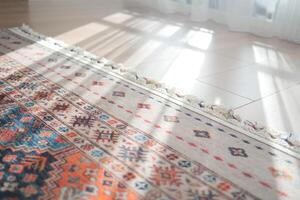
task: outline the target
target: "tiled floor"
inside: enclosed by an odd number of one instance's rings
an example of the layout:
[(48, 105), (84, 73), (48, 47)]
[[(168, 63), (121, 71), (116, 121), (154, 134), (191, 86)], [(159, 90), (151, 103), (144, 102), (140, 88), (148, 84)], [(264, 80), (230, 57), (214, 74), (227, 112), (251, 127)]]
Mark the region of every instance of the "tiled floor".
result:
[(23, 22), (28, 24), (37, 31), (72, 44), (78, 45), (96, 54), (122, 63), (127, 67), (137, 71), (142, 75), (158, 80), (178, 89), (184, 94), (193, 94), (210, 103), (219, 104), (233, 108), (244, 118), (256, 121), (279, 130), (298, 133), (300, 139), (300, 102), (300, 45), (274, 39), (263, 38), (244, 33), (229, 32), (226, 27), (211, 22), (201, 23), (190, 22), (187, 18), (177, 15), (163, 15), (156, 12), (134, 7), (119, 0), (91, 0), (87, 2), (83, 0), (66, 0), (30, 1), (4, 0), (0, 3), (0, 27), (20, 26)]

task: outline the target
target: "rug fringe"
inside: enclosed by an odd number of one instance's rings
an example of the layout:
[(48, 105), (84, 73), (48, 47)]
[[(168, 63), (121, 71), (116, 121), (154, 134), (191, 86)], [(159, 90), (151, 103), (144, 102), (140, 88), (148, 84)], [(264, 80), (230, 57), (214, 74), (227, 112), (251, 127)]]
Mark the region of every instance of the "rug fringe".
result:
[(134, 71), (129, 70), (125, 68), (122, 64), (118, 64), (111, 61), (103, 57), (101, 58), (79, 47), (75, 46), (71, 46), (61, 41), (56, 40), (43, 35), (34, 31), (27, 25), (23, 25), (22, 27), (16, 27), (11, 29), (23, 31), (22, 32), (27, 34), (36, 39), (46, 41), (62, 47), (64, 51), (68, 51), (70, 53), (75, 53), (79, 56), (83, 56), (83, 58), (88, 59), (91, 64), (102, 64), (105, 68), (126, 78), (136, 83), (144, 86), (152, 90), (155, 90), (174, 98), (180, 100), (186, 104), (201, 110), (227, 122), (245, 130), (249, 132), (263, 137), (269, 139), (274, 142), (278, 143), (289, 148), (299, 150), (300, 148), (300, 140), (296, 138), (295, 134), (277, 131), (262, 125), (256, 122), (252, 122), (248, 120), (244, 120), (234, 112), (234, 110), (226, 108), (222, 106), (208, 104), (200, 99), (194, 96), (188, 95), (183, 95), (179, 94), (176, 90), (169, 87), (152, 79), (147, 78), (139, 75)]

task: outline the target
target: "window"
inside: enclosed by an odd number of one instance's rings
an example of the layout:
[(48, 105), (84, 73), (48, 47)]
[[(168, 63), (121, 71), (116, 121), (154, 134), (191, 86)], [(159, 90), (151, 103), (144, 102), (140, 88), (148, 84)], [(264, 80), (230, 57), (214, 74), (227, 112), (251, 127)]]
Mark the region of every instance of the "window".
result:
[(219, 9), (220, 5), (220, 0), (209, 0), (209, 8), (215, 9)]
[(264, 18), (268, 20), (273, 20), (273, 19), (276, 14), (277, 7), (278, 3), (278, 0), (255, 0), (254, 7), (254, 11), (253, 15), (256, 17)]

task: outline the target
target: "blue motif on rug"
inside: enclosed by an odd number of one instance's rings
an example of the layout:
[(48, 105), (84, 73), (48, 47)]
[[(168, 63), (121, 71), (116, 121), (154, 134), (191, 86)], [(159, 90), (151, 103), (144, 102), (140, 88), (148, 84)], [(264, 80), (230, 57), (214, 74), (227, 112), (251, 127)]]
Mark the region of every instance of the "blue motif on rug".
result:
[(12, 146), (18, 147), (37, 148), (42, 150), (49, 149), (56, 151), (62, 149), (70, 145), (66, 141), (62, 140), (60, 135), (59, 135), (48, 127), (39, 119), (22, 108), (17, 106), (4, 112), (0, 118), (0, 145), (3, 146), (14, 145)]

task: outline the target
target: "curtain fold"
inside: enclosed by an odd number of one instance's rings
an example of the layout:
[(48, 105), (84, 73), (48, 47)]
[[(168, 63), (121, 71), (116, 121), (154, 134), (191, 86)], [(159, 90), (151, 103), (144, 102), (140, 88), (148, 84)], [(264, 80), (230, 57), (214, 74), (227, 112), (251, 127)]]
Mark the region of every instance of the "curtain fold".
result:
[(227, 25), (229, 29), (235, 31), (248, 32), (265, 37), (271, 37), (275, 36), (279, 38), (295, 42), (300, 44), (300, 0), (140, 0), (151, 6), (165, 13), (181, 13), (189, 16), (192, 21), (201, 21), (213, 20), (219, 23)]

